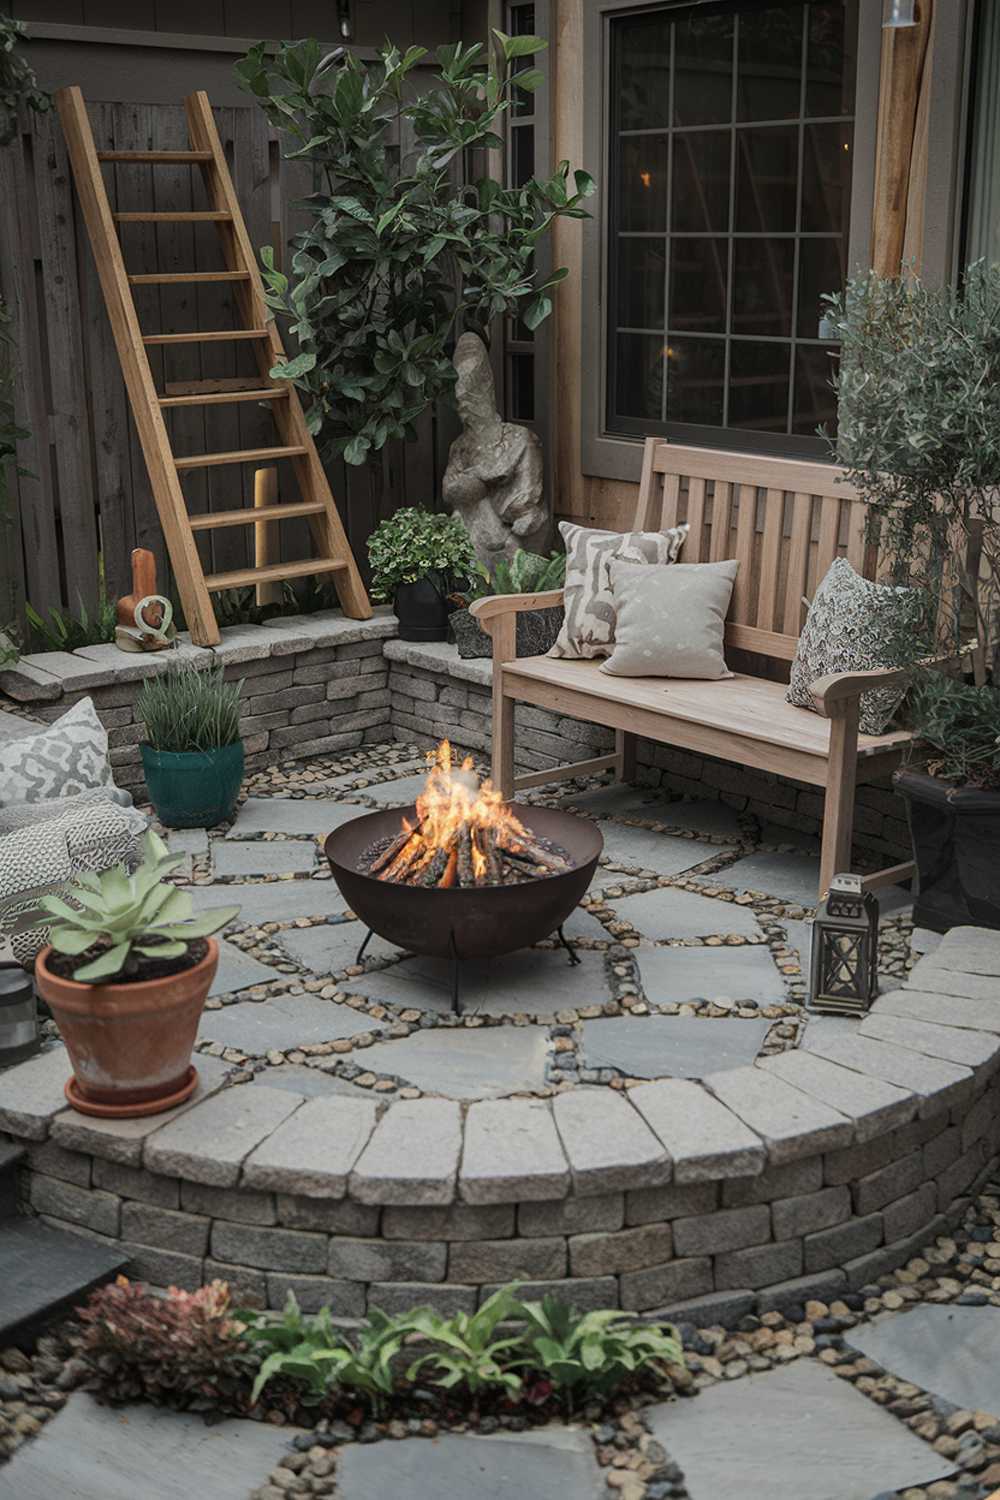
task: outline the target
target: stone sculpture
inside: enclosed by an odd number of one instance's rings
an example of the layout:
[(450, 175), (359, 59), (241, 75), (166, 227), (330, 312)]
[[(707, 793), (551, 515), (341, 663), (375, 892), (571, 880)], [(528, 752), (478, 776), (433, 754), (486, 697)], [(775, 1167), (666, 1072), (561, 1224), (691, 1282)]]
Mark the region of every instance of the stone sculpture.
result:
[(541, 554), (548, 550), (552, 520), (543, 493), (542, 447), (538, 437), (524, 426), (504, 421), (497, 411), (494, 381), (487, 348), (479, 336), (468, 331), (459, 338), (453, 360), (457, 371), (456, 400), (463, 425), (462, 434), (452, 443), (442, 486), (445, 504), (462, 518), (480, 559), (489, 568), (521, 548)]

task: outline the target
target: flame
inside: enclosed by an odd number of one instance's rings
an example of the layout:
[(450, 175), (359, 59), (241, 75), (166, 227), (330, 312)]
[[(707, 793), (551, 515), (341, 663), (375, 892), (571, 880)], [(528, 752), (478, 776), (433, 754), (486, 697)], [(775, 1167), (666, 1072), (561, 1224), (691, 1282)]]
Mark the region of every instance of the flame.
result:
[(463, 855), (469, 859), (476, 879), (483, 882), (490, 875), (490, 853), (501, 845), (516, 849), (529, 834), (489, 779), (479, 783), (471, 755), (456, 768), (451, 744), (446, 740), (428, 754), (428, 774), (425, 787), (416, 799), (416, 822), (402, 818), (401, 832), (410, 836), (396, 857), (378, 873), (381, 880), (406, 879), (409, 883), (434, 870), (436, 877), (431, 883), (447, 887), (457, 882)]

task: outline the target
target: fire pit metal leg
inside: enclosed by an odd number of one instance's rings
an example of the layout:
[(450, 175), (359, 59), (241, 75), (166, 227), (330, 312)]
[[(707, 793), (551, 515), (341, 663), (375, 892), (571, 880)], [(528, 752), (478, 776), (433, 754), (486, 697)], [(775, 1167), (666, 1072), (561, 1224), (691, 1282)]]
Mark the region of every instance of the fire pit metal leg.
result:
[(369, 927), (354, 960), (355, 964), (360, 964), (363, 958), (366, 949), (374, 933), (373, 929)]
[(569, 961), (571, 965), (579, 965), (581, 961), (574, 947), (565, 936), (562, 925), (558, 929), (557, 935), (560, 943), (567, 952), (569, 956)]
[(460, 959), (455, 941), (454, 931), (452, 930), (449, 936), (449, 943), (452, 969), (451, 974), (452, 982), (451, 1005), (452, 1013), (457, 1016), (462, 1015), (463, 1011), (460, 998)]

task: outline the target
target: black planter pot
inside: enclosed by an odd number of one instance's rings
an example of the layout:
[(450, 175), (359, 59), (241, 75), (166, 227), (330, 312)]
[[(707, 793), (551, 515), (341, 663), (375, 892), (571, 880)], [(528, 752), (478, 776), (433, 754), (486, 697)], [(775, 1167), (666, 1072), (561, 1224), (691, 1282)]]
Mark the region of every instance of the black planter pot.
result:
[(905, 801), (918, 875), (914, 924), (940, 933), (957, 925), (976, 925), (1000, 930), (1000, 792), (960, 787), (920, 772), (902, 769), (894, 773), (895, 788)]
[[(545, 654), (555, 643), (564, 620), (564, 611), (561, 606), (540, 610), (526, 611), (518, 614), (516, 621), (516, 653), (519, 658)], [(480, 626), (468, 609), (457, 609), (450, 615), (450, 627), (461, 658), (488, 658), (492, 656), (492, 639)]]
[(412, 641), (444, 641), (447, 637), (449, 611), (444, 593), (437, 580), (429, 575), (412, 582), (398, 585), (394, 599), (394, 609), (399, 622), (399, 639)]

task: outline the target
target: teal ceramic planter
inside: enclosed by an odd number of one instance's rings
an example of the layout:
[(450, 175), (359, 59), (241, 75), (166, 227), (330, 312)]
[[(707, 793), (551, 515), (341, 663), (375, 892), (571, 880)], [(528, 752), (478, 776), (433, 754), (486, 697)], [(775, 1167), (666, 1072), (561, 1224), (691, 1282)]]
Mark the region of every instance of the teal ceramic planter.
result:
[(205, 751), (180, 752), (158, 751), (146, 743), (139, 746), (150, 799), (161, 822), (169, 828), (210, 827), (231, 817), (239, 794), (244, 770), (244, 745), (240, 741), (223, 747)]

